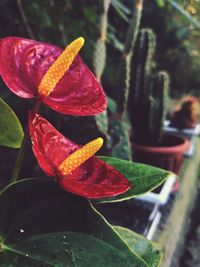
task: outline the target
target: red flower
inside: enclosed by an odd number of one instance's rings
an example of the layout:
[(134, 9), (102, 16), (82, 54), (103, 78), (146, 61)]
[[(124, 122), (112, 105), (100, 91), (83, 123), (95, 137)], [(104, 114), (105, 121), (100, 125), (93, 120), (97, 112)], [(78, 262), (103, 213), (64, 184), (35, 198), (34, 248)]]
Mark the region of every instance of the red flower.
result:
[(40, 166), (47, 175), (52, 176), (57, 176), (58, 183), (64, 190), (89, 198), (98, 198), (111, 197), (125, 192), (130, 188), (130, 184), (124, 176), (115, 169), (103, 161), (92, 155), (101, 147), (103, 139), (99, 138), (91, 142), (80, 148), (80, 146), (74, 143), (65, 137), (59, 132), (46, 120), (38, 114), (32, 115), (32, 112), (29, 117), (29, 130), (32, 142), (33, 151)]
[(75, 115), (93, 115), (101, 112), (106, 108), (107, 104), (105, 95), (99, 83), (84, 63), (82, 59), (77, 54), (84, 43), (84, 38), (78, 38), (67, 47), (64, 51), (56, 46), (49, 44), (21, 38), (15, 37), (8, 37), (0, 40), (0, 74), (3, 80), (13, 93), (23, 98), (31, 98), (35, 97), (40, 100), (53, 109), (64, 114)]

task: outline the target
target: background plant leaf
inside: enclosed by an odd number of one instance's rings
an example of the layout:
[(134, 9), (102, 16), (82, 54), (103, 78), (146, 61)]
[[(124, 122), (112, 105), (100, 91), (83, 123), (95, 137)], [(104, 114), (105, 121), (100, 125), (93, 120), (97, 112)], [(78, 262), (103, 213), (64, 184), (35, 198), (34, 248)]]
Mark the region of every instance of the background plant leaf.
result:
[(0, 145), (8, 147), (17, 148), (18, 148), (22, 145), (21, 144), (23, 137), (23, 132), (22, 127), (18, 119), (12, 109), (0, 98)]
[(200, 29), (200, 22), (195, 18), (188, 12), (179, 4), (175, 1), (173, 0), (167, 0), (174, 8), (189, 20), (189, 22), (199, 29)]
[(161, 250), (158, 244), (151, 242), (144, 237), (134, 232), (129, 229), (123, 227), (117, 226), (115, 226), (115, 230), (119, 233), (133, 251), (135, 251), (147, 262), (153, 267), (154, 266), (159, 266), (162, 256)]
[(165, 4), (164, 0), (156, 0), (156, 5), (157, 3), (158, 7), (162, 8), (166, 5)]
[(116, 0), (112, 0), (111, 3), (115, 9), (118, 15), (127, 22), (128, 22), (128, 16), (126, 16), (130, 14), (130, 9), (121, 2), (122, 1)]
[[(106, 222), (103, 216), (95, 210), (88, 200), (66, 192), (60, 189), (55, 182), (49, 180), (31, 179), (26, 179), (10, 185), (0, 193), (0, 245), (2, 249), (0, 253), (0, 258), (1, 266), (21, 267), (32, 266), (68, 266), (68, 261), (66, 257), (70, 256), (70, 259), (73, 264), (73, 255), (77, 258), (83, 255), (81, 249), (78, 254), (78, 247), (75, 255), (70, 252), (58, 251), (63, 255), (69, 255), (65, 257), (54, 255), (58, 248), (58, 243), (63, 242), (64, 236), (63, 232), (67, 232), (70, 236), (76, 237), (77, 243), (70, 244), (74, 250), (82, 235), (89, 235), (88, 240), (93, 241), (93, 245), (101, 246), (105, 242), (105, 247), (111, 252), (117, 255), (115, 265), (118, 266), (126, 259), (124, 266), (131, 267), (135, 266), (140, 267), (151, 266), (136, 253), (131, 250), (110, 224)], [(37, 261), (37, 259), (44, 257), (48, 258), (45, 262)], [(38, 241), (39, 243), (37, 252), (34, 247)], [(49, 242), (52, 244), (45, 247), (45, 242)], [(56, 240), (51, 242), (53, 235)], [(63, 246), (62, 250), (66, 250), (66, 246)], [(101, 257), (101, 249), (98, 256)], [(69, 263), (69, 266), (77, 266)], [(48, 263), (51, 255), (51, 262)], [(93, 264), (93, 266), (103, 266)], [(57, 259), (57, 265), (54, 264)], [(88, 244), (88, 252), (90, 246)]]
[(105, 203), (121, 201), (133, 198), (134, 197), (139, 195), (144, 194), (154, 189), (163, 183), (172, 173), (168, 171), (155, 167), (139, 163), (136, 163), (116, 158), (108, 157), (101, 156), (100, 159), (101, 159), (115, 168), (119, 171), (131, 182), (132, 186), (128, 191), (122, 194), (115, 197), (95, 200), (92, 200), (92, 202), (97, 203)]

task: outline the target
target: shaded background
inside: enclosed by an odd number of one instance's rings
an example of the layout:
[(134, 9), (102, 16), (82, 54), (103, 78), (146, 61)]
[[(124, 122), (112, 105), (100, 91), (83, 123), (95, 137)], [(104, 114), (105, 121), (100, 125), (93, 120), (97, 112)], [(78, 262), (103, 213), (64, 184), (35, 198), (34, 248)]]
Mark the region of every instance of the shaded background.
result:
[[(32, 1), (26, 0), (0, 0), (0, 38), (7, 36), (18, 36), (53, 43), (58, 45), (64, 47), (75, 38), (82, 36), (86, 39), (86, 43), (84, 47), (81, 51), (81, 55), (92, 69), (94, 47), (98, 39), (98, 24), (101, 13), (101, 0), (36, 0)], [(187, 93), (191, 93), (199, 97), (200, 75), (199, 76), (200, 63), (200, 0), (178, 0), (174, 1), (170, 0), (145, 0), (141, 27), (149, 27), (153, 29), (157, 36), (157, 46), (156, 53), (157, 69), (166, 69), (169, 73), (171, 77), (171, 81), (170, 94), (172, 98), (178, 98)], [(131, 16), (135, 0), (112, 0), (108, 16), (107, 52), (106, 65), (102, 80), (102, 84), (108, 96), (115, 98), (115, 86), (116, 67), (119, 63), (129, 19)], [(80, 143), (85, 143), (98, 135), (98, 130), (93, 127), (90, 123), (90, 118), (73, 118), (59, 114), (43, 106), (41, 113), (48, 119), (63, 133), (76, 142)], [(27, 123), (27, 110), (31, 108), (33, 104), (31, 100), (24, 100), (12, 94), (0, 80), (0, 95), (15, 111), (25, 128)], [(1, 148), (1, 169), (0, 176), (9, 177), (17, 152), (7, 148)], [(22, 177), (31, 177), (35, 175), (43, 175), (36, 163), (32, 154), (30, 144), (27, 148), (28, 154), (26, 161), (21, 173)], [(103, 150), (104, 154), (109, 153)], [(77, 136), (77, 127), (79, 130)]]

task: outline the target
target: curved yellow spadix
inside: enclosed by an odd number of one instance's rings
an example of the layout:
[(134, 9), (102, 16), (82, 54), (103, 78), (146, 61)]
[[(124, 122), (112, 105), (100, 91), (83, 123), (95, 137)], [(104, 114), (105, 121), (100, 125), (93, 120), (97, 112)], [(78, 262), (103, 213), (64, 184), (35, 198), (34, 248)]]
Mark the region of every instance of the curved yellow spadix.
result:
[(99, 138), (96, 139), (90, 142), (78, 149), (64, 160), (58, 167), (59, 172), (63, 175), (67, 175), (71, 174), (71, 172), (77, 168), (87, 160), (91, 157), (100, 149), (103, 144), (103, 139), (99, 137)]
[(69, 44), (65, 49), (55, 61), (49, 68), (42, 79), (40, 83), (38, 88), (39, 94), (43, 96), (47, 96), (52, 92), (56, 85), (64, 75), (69, 68), (73, 61), (76, 56), (84, 44), (84, 38), (80, 37)]

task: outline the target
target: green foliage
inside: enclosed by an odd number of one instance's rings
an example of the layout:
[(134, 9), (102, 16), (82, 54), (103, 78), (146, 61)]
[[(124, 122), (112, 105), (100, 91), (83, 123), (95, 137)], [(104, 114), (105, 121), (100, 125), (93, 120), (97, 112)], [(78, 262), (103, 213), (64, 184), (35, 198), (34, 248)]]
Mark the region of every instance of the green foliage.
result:
[(95, 116), (96, 127), (97, 126), (99, 130), (99, 131), (105, 134), (107, 133), (108, 129), (108, 121), (107, 112), (105, 111), (100, 114)]
[(117, 266), (121, 267), (126, 266), (131, 266), (131, 262), (127, 261), (126, 256), (117, 249), (108, 243), (89, 235), (76, 232), (66, 232), (45, 234), (28, 238), (25, 240), (10, 246), (3, 246), (3, 248), (7, 253), (4, 254), (3, 261), (10, 266), (22, 266), (26, 267), (35, 266), (56, 266), (62, 267), (71, 266), (78, 266), (82, 267), (91, 266), (102, 266), (105, 264), (111, 267)]
[[(144, 247), (139, 250), (133, 240), (131, 247), (124, 229), (115, 229), (109, 224), (105, 220), (93, 207), (86, 199), (74, 195), (63, 191), (59, 189), (55, 182), (46, 180), (32, 179), (27, 179), (16, 183), (12, 184), (2, 191), (0, 195), (0, 258), (1, 266), (9, 266), (15, 267), (22, 266), (26, 267), (35, 266), (78, 266), (82, 267), (89, 266), (101, 266), (104, 264), (111, 266), (149, 267), (154, 266), (151, 261), (155, 254), (149, 241), (143, 242)], [(135, 234), (130, 232), (133, 236)]]
[(126, 16), (130, 13), (130, 9), (127, 6), (122, 3), (122, 1), (118, 0), (112, 0), (111, 2), (116, 11), (119, 16), (127, 22), (129, 21), (128, 16)]
[(200, 29), (200, 22), (195, 18), (188, 12), (179, 4), (176, 1), (172, 0), (167, 0), (174, 8), (189, 20), (193, 25), (199, 29)]
[[(156, 1), (146, 1), (144, 10), (143, 11), (143, 26), (153, 28), (156, 34), (159, 45), (156, 52), (157, 64), (158, 69), (165, 69), (170, 75), (171, 92), (170, 90), (170, 95), (177, 98), (186, 93), (199, 95), (199, 88), (200, 78), (198, 74), (200, 61), (199, 44), (200, 31), (198, 26), (200, 19), (200, 2), (191, 0), (183, 0), (168, 1), (164, 1), (165, 7), (161, 8), (156, 5)], [(177, 5), (172, 5), (172, 2)]]
[(12, 109), (0, 98), (0, 145), (8, 147), (17, 148), (19, 148), (21, 145), (23, 137), (23, 130), (21, 125), (18, 119)]
[(166, 5), (165, 4), (164, 0), (156, 0), (156, 5), (157, 3), (158, 7), (162, 8)]
[(144, 164), (136, 163), (130, 161), (122, 160), (117, 158), (107, 157), (99, 157), (103, 160), (115, 168), (125, 176), (130, 182), (132, 186), (128, 191), (122, 194), (115, 197), (110, 198), (101, 200), (96, 200), (94, 201), (98, 203), (105, 202), (115, 202), (130, 199), (134, 197), (145, 193), (150, 191), (154, 189), (164, 182), (168, 177), (168, 176), (172, 174), (168, 171), (160, 169), (156, 167), (150, 166)]
[[(119, 233), (129, 246), (131, 248), (138, 253), (141, 257), (142, 258), (149, 263), (150, 266), (158, 266), (161, 260), (161, 253), (159, 253), (160, 249), (157, 244), (147, 241), (147, 239), (140, 235), (139, 235), (132, 231), (126, 228), (117, 226), (115, 229)], [(149, 253), (146, 252), (148, 251)]]
[(115, 118), (113, 117), (110, 122), (110, 130), (109, 132), (111, 136), (111, 141), (112, 141), (111, 145), (112, 149), (112, 156), (114, 157), (118, 157), (125, 160), (131, 160), (132, 158), (132, 153), (129, 135), (129, 123), (128, 125), (127, 121), (124, 121), (119, 118)]

